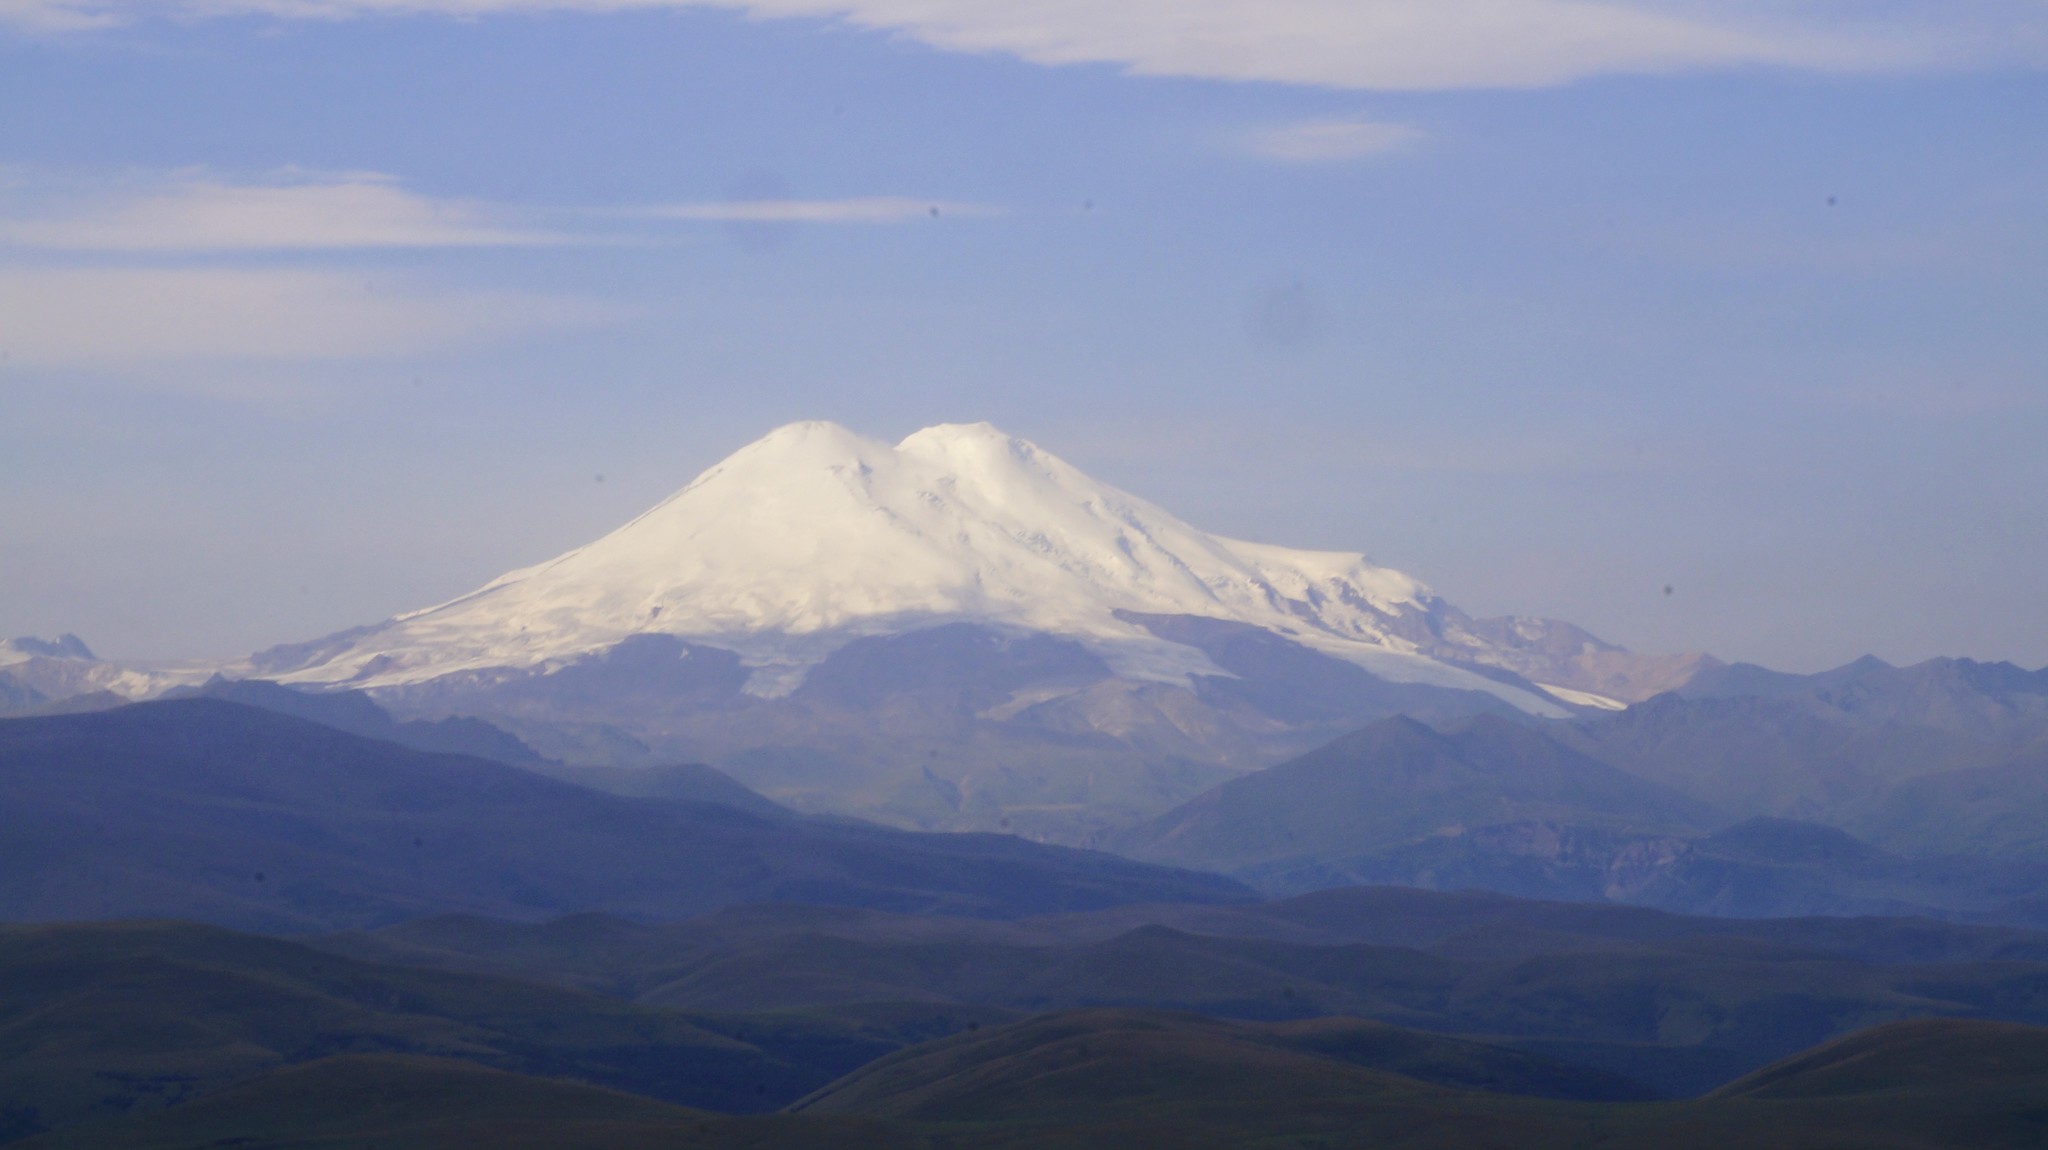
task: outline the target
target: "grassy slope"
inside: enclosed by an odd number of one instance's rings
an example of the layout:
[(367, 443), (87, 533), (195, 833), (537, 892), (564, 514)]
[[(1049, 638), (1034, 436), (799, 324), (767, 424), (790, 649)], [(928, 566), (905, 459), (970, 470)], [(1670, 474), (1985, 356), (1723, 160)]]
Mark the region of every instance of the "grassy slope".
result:
[(1502, 1051), (1344, 1022), (1249, 1026), (1147, 1012), (1093, 1011), (1040, 1017), (944, 1039), (891, 1056), (815, 1094), (795, 1115), (747, 1117), (709, 1115), (575, 1083), (535, 1079), (460, 1062), (387, 1055), (343, 1056), (275, 1070), (172, 1109), (93, 1123), (23, 1142), (23, 1150), (153, 1150), (220, 1145), (277, 1150), (378, 1146), (388, 1150), (574, 1147), (892, 1147), (967, 1150), (1011, 1148), (1401, 1147), (1410, 1150), (1697, 1150), (1734, 1146), (1781, 1150), (1942, 1150), (1961, 1145), (2006, 1150), (2037, 1147), (2048, 1137), (2048, 1029), (1966, 1023), (1904, 1024), (1861, 1034), (1771, 1068), (1710, 1098), (1684, 1103), (1594, 1103), (1461, 1089), (1483, 1079), (1497, 1086), (1554, 1085), (1556, 1068)]
[[(17, 1129), (59, 1125), (95, 1116), (173, 1104), (282, 1065), (340, 1054), (396, 1052), (460, 1059), (503, 1070), (578, 1079), (673, 1102), (733, 1111), (772, 1109), (903, 1043), (883, 1027), (794, 1015), (753, 1021), (689, 1015), (574, 990), (489, 977), (366, 964), (287, 943), (192, 925), (144, 923), (0, 929), (0, 1111), (12, 1112)], [(910, 1039), (930, 1033), (908, 1025)]]
[[(1976, 1089), (2026, 1085), (2037, 1089), (2048, 1080), (2048, 1029), (1976, 1020), (1928, 1019), (1894, 1024), (1852, 1034), (1766, 1067), (1716, 1091), (1712, 1098), (1787, 1099), (1854, 1098), (1900, 1091), (1952, 1094)], [(2040, 1098), (2044, 1116), (2048, 1116), (2048, 1095)]]
[(1007, 1027), (967, 1032), (898, 1052), (861, 1069), (791, 1107), (801, 1113), (848, 1113), (926, 1120), (1047, 1119), (1067, 1112), (1086, 1113), (1123, 1099), (1188, 1096), (1216, 1103), (1412, 1093), (1425, 1086), (1531, 1096), (1640, 1101), (1646, 1094), (1633, 1083), (1527, 1054), (1356, 1019), (1326, 1019), (1274, 1024), (1231, 1023), (1189, 1015), (1127, 1010), (1089, 1010), (1039, 1016)]
[(1905, 1023), (1870, 1030), (1780, 1064), (1708, 1099), (1686, 1103), (1603, 1105), (1475, 1093), (1412, 1077), (1467, 1062), (1455, 1051), (1406, 1049), (1406, 1057), (1342, 1064), (1301, 1058), (1300, 1033), (1287, 1027), (1249, 1028), (1127, 1012), (1092, 1012), (1039, 1019), (991, 1033), (956, 1037), (886, 1058), (800, 1104), (803, 1111), (886, 1115), (942, 1127), (970, 1146), (1207, 1146), (1211, 1145), (1580, 1148), (1635, 1150), (1727, 1147), (1931, 1150), (1938, 1147), (2034, 1147), (2048, 1137), (2048, 1029), (1968, 1022)]
[(328, 943), (395, 960), (521, 973), (693, 1010), (844, 1010), (860, 1004), (921, 1003), (926, 1011), (1038, 1011), (1105, 1005), (1184, 1010), (1225, 1017), (1272, 1020), (1334, 1014), (1365, 1016), (1441, 1032), (1486, 1036), (1633, 1077), (1674, 1095), (1697, 1094), (1779, 1058), (1859, 1027), (1920, 1016), (1978, 1016), (2048, 1024), (2048, 936), (1909, 920), (1710, 921), (1629, 908), (1527, 902), (1495, 896), (1396, 890), (1335, 891), (1257, 907), (1130, 908), (1016, 923), (942, 921), (836, 909), (751, 908), (658, 928), (585, 917), (540, 927), (439, 919)]
[(533, 1150), (574, 1147), (644, 1150), (710, 1146), (770, 1150), (828, 1144), (850, 1150), (904, 1144), (890, 1130), (865, 1121), (814, 1122), (774, 1118), (739, 1119), (690, 1110), (581, 1084), (530, 1077), (459, 1062), (413, 1056), (354, 1055), (289, 1067), (236, 1085), (169, 1111), (107, 1121), (43, 1136), (17, 1145), (26, 1150), (177, 1150), (205, 1146), (233, 1146), (243, 1150)]

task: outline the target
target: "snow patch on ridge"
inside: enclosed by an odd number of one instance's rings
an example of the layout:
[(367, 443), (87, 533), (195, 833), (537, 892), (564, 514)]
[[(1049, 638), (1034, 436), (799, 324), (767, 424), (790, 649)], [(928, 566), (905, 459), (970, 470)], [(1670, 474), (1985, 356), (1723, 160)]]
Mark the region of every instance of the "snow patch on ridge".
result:
[(1594, 693), (1539, 682), (1535, 684), (1545, 692), (1562, 701), (1573, 705), (1607, 711), (1619, 711), (1627, 709), (1628, 704), (1622, 701)]

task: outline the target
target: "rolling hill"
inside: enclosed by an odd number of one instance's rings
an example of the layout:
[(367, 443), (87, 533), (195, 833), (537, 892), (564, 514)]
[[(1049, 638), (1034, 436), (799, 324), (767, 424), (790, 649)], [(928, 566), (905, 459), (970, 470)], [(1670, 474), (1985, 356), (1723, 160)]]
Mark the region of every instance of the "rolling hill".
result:
[(2048, 970), (2048, 934), (1905, 919), (1740, 920), (1688, 917), (1637, 908), (1529, 901), (1484, 894), (1362, 887), (1261, 904), (1137, 906), (1014, 921), (941, 920), (846, 908), (746, 907), (676, 924), (644, 925), (591, 916), (531, 925), (448, 917), (313, 941), (318, 946), (362, 959), (542, 980), (690, 1011), (822, 1011), (837, 1018), (951, 1016), (957, 1025), (1029, 1012), (1115, 1006), (1268, 1022), (1345, 1015), (1502, 1043), (1638, 1080), (1671, 1095), (1698, 1094), (1781, 1057), (1862, 1026), (1914, 1017), (1987, 1017), (2048, 1024), (2031, 986)]

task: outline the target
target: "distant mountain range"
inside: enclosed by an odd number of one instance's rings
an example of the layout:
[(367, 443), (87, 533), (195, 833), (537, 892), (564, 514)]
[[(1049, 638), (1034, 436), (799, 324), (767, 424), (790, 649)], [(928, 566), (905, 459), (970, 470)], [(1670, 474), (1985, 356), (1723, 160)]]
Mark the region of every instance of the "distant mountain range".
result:
[[(1281, 894), (1358, 884), (1492, 890), (1539, 898), (1605, 901), (1721, 915), (1916, 914), (1969, 922), (2048, 926), (2048, 745), (2026, 744), (2016, 753), (1948, 731), (1873, 720), (1878, 737), (1838, 720), (1777, 715), (1790, 698), (1729, 700), (1667, 697), (1621, 714), (1566, 723), (1483, 715), (1429, 725), (1403, 717), (1384, 720), (1285, 763), (1237, 777), (1161, 814), (1098, 835), (1093, 845), (1149, 862), (1230, 875), (1254, 889)], [(69, 788), (96, 787), (101, 811), (162, 811), (137, 837), (113, 837), (139, 874), (149, 853), (196, 838), (212, 850), (273, 851), (280, 845), (213, 833), (214, 760), (236, 764), (282, 816), (360, 839), (361, 799), (296, 774), (345, 771), (356, 756), (429, 793), (484, 787), (475, 811), (427, 821), (437, 842), (476, 840), (476, 825), (521, 825), (528, 853), (580, 834), (578, 819), (648, 816), (630, 802), (600, 817), (608, 796), (749, 816), (686, 820), (622, 851), (690, 851), (701, 874), (730, 873), (734, 854), (756, 867), (763, 848), (782, 853), (790, 874), (806, 872), (806, 850), (841, 850), (817, 825), (709, 766), (683, 764), (642, 767), (564, 766), (478, 719), (396, 721), (361, 692), (310, 693), (259, 681), (215, 680), (155, 704), (0, 724), (0, 776), (20, 776), (16, 794), (0, 804), (36, 838), (64, 824), (41, 815), (53, 777)], [(12, 916), (80, 917), (100, 913), (176, 913), (280, 930), (328, 914), (235, 881), (201, 890), (166, 885), (173, 870), (152, 875), (147, 895), (103, 875), (100, 895), (73, 884), (57, 891), (33, 868), (15, 875)], [(343, 850), (292, 854), (311, 890), (344, 889), (374, 916), (464, 907), (521, 913), (501, 890), (437, 887), (360, 842)], [(537, 905), (559, 910), (639, 904), (589, 859), (529, 859), (555, 886)], [(237, 759), (223, 732), (261, 729), (265, 711), (353, 735), (312, 757), (277, 739)], [(870, 906), (923, 896), (935, 907), (1006, 907), (1010, 895), (948, 886), (920, 895), (850, 877), (831, 897)], [(658, 897), (638, 913), (670, 913), (788, 890), (765, 878)], [(1824, 783), (1857, 800), (1820, 804), (1805, 821), (1777, 816), (1783, 795)], [(523, 809), (500, 803), (503, 778), (541, 785)], [(539, 775), (570, 784), (573, 800), (550, 813)], [(450, 755), (474, 764), (465, 784), (445, 778)], [(66, 874), (63, 853), (26, 857), (46, 871)], [(1889, 772), (1872, 747), (1902, 752)], [(186, 787), (161, 776), (199, 767)], [(12, 737), (29, 726), (45, 734), (26, 743)], [(1865, 768), (1841, 783), (1842, 762)], [(513, 850), (484, 836), (485, 853)], [(738, 833), (746, 825), (797, 833)], [(1736, 769), (1760, 761), (1767, 775)], [(162, 775), (134, 770), (159, 761)]]

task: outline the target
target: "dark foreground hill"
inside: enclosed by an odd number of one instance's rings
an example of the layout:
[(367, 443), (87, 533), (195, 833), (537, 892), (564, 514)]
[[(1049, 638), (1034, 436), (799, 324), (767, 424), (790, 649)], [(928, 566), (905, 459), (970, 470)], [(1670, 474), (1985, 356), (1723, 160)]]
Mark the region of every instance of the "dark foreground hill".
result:
[(1140, 906), (1013, 922), (932, 919), (835, 908), (755, 907), (655, 927), (589, 915), (536, 926), (451, 917), (314, 942), (361, 958), (545, 980), (655, 1005), (698, 1011), (822, 1011), (846, 1019), (913, 1004), (926, 1011), (1028, 1012), (1106, 1006), (1187, 1011), (1214, 1017), (1272, 1021), (1353, 1015), (1446, 1034), (1469, 1035), (1629, 1077), (1673, 1096), (1696, 1095), (1803, 1048), (1875, 1023), (1929, 1016), (1977, 1017), (2048, 1023), (2039, 987), (2048, 981), (2048, 934), (1913, 920), (1739, 920), (1684, 917), (1635, 908), (1534, 902), (1493, 895), (1380, 888), (1329, 891), (1281, 902), (1223, 906)]
[(466, 1061), (507, 1072), (569, 1078), (668, 1102), (734, 1112), (771, 1110), (880, 1055), (928, 1035), (871, 1017), (858, 1025), (815, 1016), (748, 1020), (668, 1009), (532, 982), (356, 961), (291, 943), (187, 923), (119, 923), (0, 928), (0, 1108), (18, 1128), (55, 1127), (97, 1116), (175, 1105), (273, 1069), (331, 1056), (387, 1052)]
[(262, 1148), (266, 1150), (586, 1150), (676, 1150), (681, 1147), (774, 1150), (829, 1146), (851, 1150), (919, 1145), (903, 1132), (873, 1121), (730, 1117), (671, 1105), (570, 1080), (541, 1078), (443, 1059), (384, 1054), (339, 1056), (284, 1068), (221, 1090), (174, 1109), (87, 1124), (18, 1143), (22, 1150), (189, 1150), (199, 1147)]
[[(542, 926), (450, 918), (326, 942), (335, 949), (382, 949), (407, 961), (367, 961), (309, 945), (182, 923), (0, 927), (0, 1141), (39, 1134), (33, 1146), (1204, 1146), (1277, 1144), (1440, 1146), (2024, 1146), (2048, 1116), (2048, 1031), (1990, 1020), (2048, 1021), (2048, 937), (1909, 920), (1726, 922), (1615, 908), (1392, 890), (1332, 892), (1277, 904), (1133, 907), (1022, 921), (921, 918), (842, 908), (749, 907), (660, 928), (589, 915)], [(1677, 1094), (1723, 1088), (1694, 1103), (1649, 1103), (1647, 1085)], [(773, 1121), (730, 1117), (781, 1108), (811, 1096), (800, 1113)]]
[[(1639, 1101), (1653, 1096), (1633, 1082), (1538, 1056), (1357, 1019), (1335, 1018), (1272, 1024), (1235, 1023), (1153, 1011), (1095, 1009), (1043, 1015), (1007, 1027), (969, 1032), (919, 1045), (879, 1059), (790, 1107), (792, 1113), (849, 1114), (937, 1121), (1054, 1120), (1135, 1096), (1200, 1098), (1209, 1103), (1289, 1104), (1327, 1097), (1413, 1092), (1418, 1084), (1523, 1096), (1608, 1101)], [(1113, 1067), (1135, 1076), (1104, 1073)]]
[(1843, 1098), (1883, 1094), (1907, 1087), (1920, 1092), (1961, 1091), (2015, 1087), (2036, 1089), (2048, 1072), (2048, 1043), (2041, 1028), (1982, 1021), (1930, 1019), (1895, 1024), (1853, 1034), (1767, 1067), (1717, 1090), (1711, 1097), (1776, 1099)]
[[(968, 1144), (1053, 1147), (1282, 1145), (1388, 1147), (1646, 1148), (1653, 1147), (1881, 1148), (2030, 1147), (2048, 1132), (2048, 1029), (1976, 1023), (1906, 1024), (1877, 1028), (1773, 1068), (1767, 1083), (1686, 1104), (1608, 1105), (1539, 1099), (1517, 1089), (1480, 1090), (1452, 1080), (1481, 1066), (1511, 1082), (1528, 1069), (1485, 1060), (1472, 1052), (1360, 1033), (1350, 1025), (1227, 1028), (1185, 1017), (1098, 1011), (1043, 1017), (995, 1031), (933, 1042), (880, 1060), (792, 1108), (799, 1113), (863, 1114), (938, 1123), (982, 1134)], [(1915, 1061), (1925, 1055), (1947, 1058), (1951, 1067), (1928, 1075)]]
[(29, 1140), (23, 1150), (168, 1150), (202, 1146), (293, 1148), (378, 1146), (383, 1150), (710, 1147), (757, 1150), (820, 1146), (925, 1150), (1291, 1146), (1447, 1150), (1497, 1146), (1529, 1150), (1706, 1150), (1738, 1146), (1777, 1150), (1952, 1150), (2030, 1150), (2048, 1136), (2046, 1030), (1957, 1026), (1939, 1044), (1963, 1069), (1926, 1084), (1909, 1059), (1927, 1048), (1913, 1028), (1881, 1028), (1850, 1040), (1871, 1066), (1852, 1081), (1794, 1070), (1767, 1088), (1682, 1104), (1563, 1101), (1446, 1085), (1378, 1065), (1383, 1059), (1296, 1053), (1274, 1035), (1228, 1034), (1198, 1020), (1118, 1011), (1043, 1017), (906, 1051), (827, 1089), (793, 1115), (736, 1118), (695, 1112), (559, 1080), (545, 1080), (453, 1062), (386, 1056), (339, 1057), (275, 1071), (168, 1111), (83, 1125)]
[(737, 903), (790, 900), (957, 914), (1004, 915), (1097, 907), (1135, 901), (1212, 901), (1248, 897), (1228, 880), (1000, 836), (919, 834), (699, 803), (609, 795), (482, 759), (419, 752), (271, 712), (211, 699), (189, 699), (88, 714), (0, 721), (0, 919), (18, 921), (174, 916), (281, 933), (375, 925), (428, 913), (467, 911), (509, 918), (539, 918), (588, 909), (670, 920)]
[[(798, 1114), (868, 1115), (943, 1131), (970, 1146), (1097, 1147), (1318, 1146), (1615, 1150), (1721, 1148), (1903, 1150), (2037, 1146), (2048, 1133), (2048, 1029), (1979, 1023), (1909, 1023), (1875, 1028), (1794, 1059), (1720, 1095), (1690, 1103), (1604, 1104), (1537, 1097), (1512, 1085), (1527, 1070), (1446, 1043), (1437, 1046), (1344, 1023), (1233, 1028), (1184, 1017), (1140, 1012), (1088, 1011), (1031, 1019), (1006, 1028), (935, 1041), (885, 1058), (791, 1108)], [(1484, 1065), (1506, 1089), (1479, 1089), (1456, 1079)], [(1919, 1060), (1942, 1059), (1932, 1074)]]

